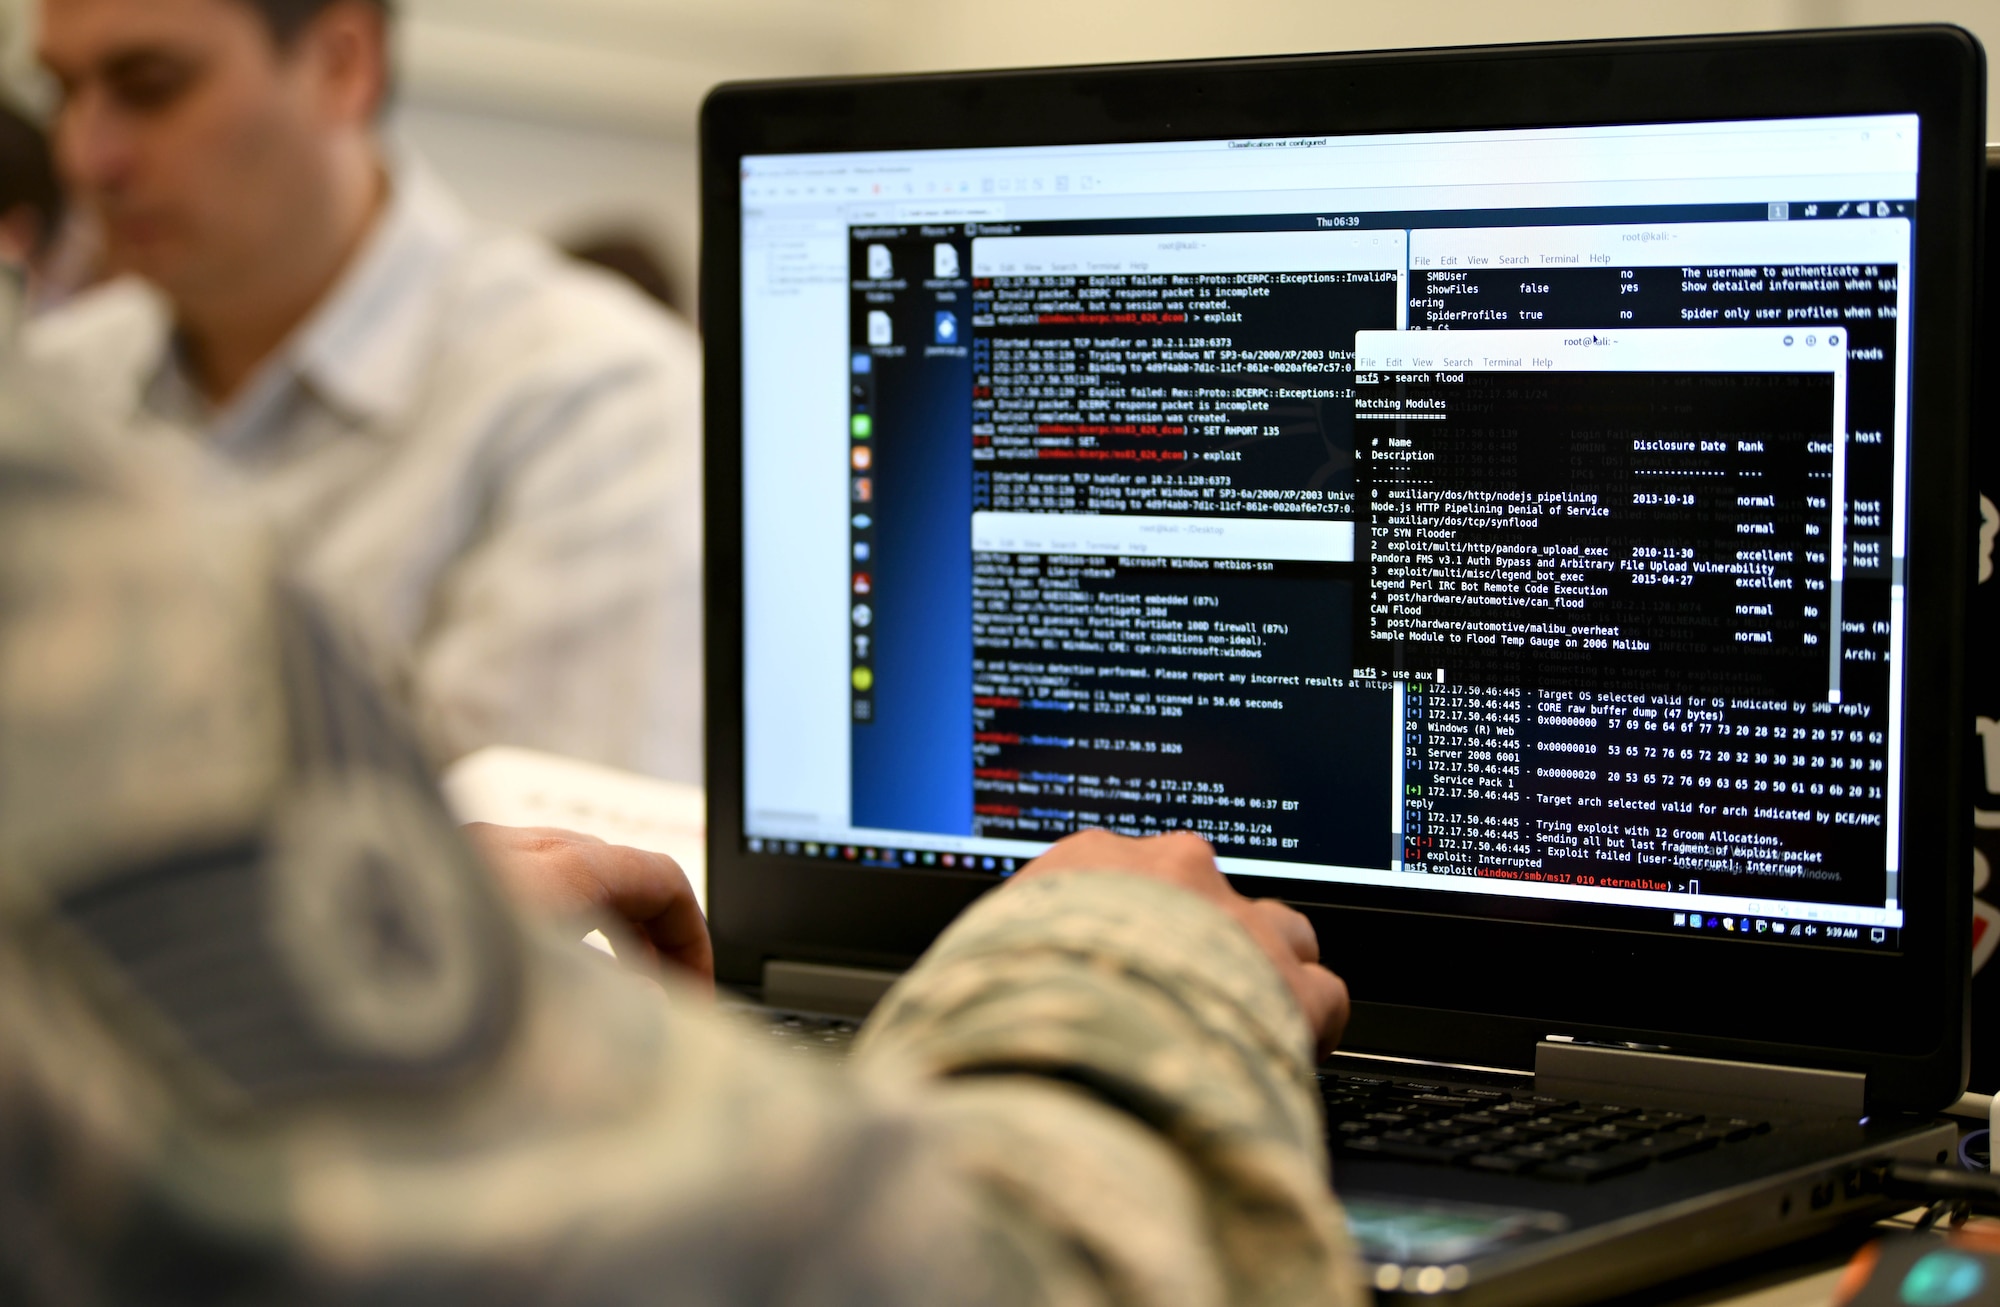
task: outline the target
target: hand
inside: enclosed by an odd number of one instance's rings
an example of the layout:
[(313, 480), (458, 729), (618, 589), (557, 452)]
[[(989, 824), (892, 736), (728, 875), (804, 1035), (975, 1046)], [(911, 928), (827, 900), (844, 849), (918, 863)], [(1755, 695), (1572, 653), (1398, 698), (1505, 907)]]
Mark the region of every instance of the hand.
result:
[(655, 959), (688, 974), (712, 992), (714, 979), (713, 952), (705, 920), (687, 877), (675, 861), (666, 855), (613, 845), (591, 836), (552, 828), (514, 828), (475, 822), (462, 828), (515, 902), (536, 916), (557, 917), (610, 914), (630, 925)]
[(1349, 998), (1344, 982), (1321, 964), (1316, 933), (1305, 916), (1275, 900), (1249, 900), (1237, 892), (1218, 869), (1211, 845), (1188, 831), (1147, 838), (1130, 838), (1095, 829), (1068, 837), (1022, 869), (1015, 880), (1079, 872), (1116, 872), (1141, 876), (1185, 889), (1217, 906), (1241, 924), (1277, 967), (1314, 1033), (1321, 1055), (1332, 1052), (1349, 1017)]

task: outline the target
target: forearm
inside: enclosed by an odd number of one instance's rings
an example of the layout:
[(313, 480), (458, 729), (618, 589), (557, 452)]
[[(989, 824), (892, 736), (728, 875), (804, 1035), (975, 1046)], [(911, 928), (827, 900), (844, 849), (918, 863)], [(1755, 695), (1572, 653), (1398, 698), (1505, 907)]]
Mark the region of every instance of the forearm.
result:
[(1275, 971), (1237, 924), (1189, 893), (1127, 876), (1072, 875), (1012, 886), (968, 912), (884, 1004), (857, 1051), (863, 1074), (931, 1082), (934, 1112), (980, 1182), (1008, 1195), (1009, 1205), (1059, 1222), (1062, 1239), (1089, 1249), (1112, 1301), (1204, 1301), (1175, 1291), (1208, 1282), (1230, 1302), (1358, 1301), (1345, 1234), (1326, 1182), (1321, 1126), (1311, 1077), (1309, 1033)]

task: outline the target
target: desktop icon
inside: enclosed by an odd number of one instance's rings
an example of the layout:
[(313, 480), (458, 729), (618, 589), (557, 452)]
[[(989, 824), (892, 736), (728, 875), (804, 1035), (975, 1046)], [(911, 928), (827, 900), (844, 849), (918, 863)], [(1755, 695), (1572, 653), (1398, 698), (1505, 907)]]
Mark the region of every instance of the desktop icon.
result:
[(855, 477), (853, 485), (853, 496), (854, 502), (863, 504), (872, 502), (872, 479), (868, 477)]
[(934, 278), (942, 280), (956, 279), (960, 274), (960, 266), (958, 252), (955, 246), (944, 243), (934, 245)]
[(935, 317), (935, 343), (942, 345), (956, 345), (959, 340), (959, 324), (956, 314), (948, 311), (938, 311)]
[(851, 455), (851, 461), (853, 468), (857, 471), (868, 471), (872, 464), (872, 452), (869, 446), (861, 445), (853, 448)]
[(888, 346), (893, 344), (894, 336), (892, 323), (888, 312), (880, 310), (870, 310), (867, 319), (867, 343), (872, 346)]
[(872, 593), (872, 579), (867, 572), (856, 572), (853, 578), (853, 593), (864, 596)]
[(855, 515), (851, 521), (852, 528), (857, 531), (866, 531), (872, 528), (872, 517), (865, 513)]
[(1687, 924), (1687, 914), (1684, 912), (1678, 912), (1674, 914), (1673, 924), (1677, 927), (1685, 927)]
[(1802, 932), (1800, 924), (1793, 924), (1789, 933), (1794, 937), (1800, 936)]
[(1877, 202), (1876, 209), (1876, 215), (1879, 217), (1886, 217), (1890, 215), (1890, 205), (1886, 202)]
[(947, 853), (942, 856), (942, 864), (946, 867), (952, 867), (956, 865), (954, 855)]
[(1688, 924), (1691, 928), (1698, 929), (1702, 928), (1703, 924), (1702, 918), (1700, 914), (1691, 914)]
[(1716, 928), (1718, 924), (1717, 918), (1713, 917), (1709, 917), (1706, 921), (1706, 927), (1710, 929)]
[(1871, 942), (1876, 943), (1883, 943), (1886, 939), (1886, 932), (1885, 928), (1876, 927), (1871, 929)]
[(873, 615), (870, 606), (866, 604), (857, 604), (853, 607), (851, 615), (853, 623), (856, 627), (865, 628), (871, 624)]
[[(804, 853), (808, 856), (819, 856), (821, 849), (819, 844), (815, 842), (809, 842), (804, 845)], [(796, 847), (787, 843), (787, 853), (796, 852)]]
[(853, 557), (856, 562), (864, 562), (869, 561), (872, 551), (871, 543), (864, 541), (856, 541), (853, 546)]
[(1766, 933), (1768, 928), (1767, 924), (1764, 920), (1760, 920), (1755, 923), (1755, 932), (1761, 934)]
[(871, 637), (864, 634), (858, 634), (853, 637), (854, 643), (855, 657), (856, 661), (866, 661), (870, 656), (872, 645)]
[(1734, 919), (1725, 917), (1722, 921), (1722, 925), (1725, 931), (1733, 931), (1737, 928)]
[(870, 374), (872, 370), (872, 356), (864, 353), (856, 353), (852, 359), (851, 365), (853, 373), (860, 375)]
[(894, 276), (892, 255), (887, 246), (879, 244), (870, 244), (866, 250), (867, 275), (870, 280), (886, 280)]
[(748, 848), (751, 853), (760, 853), (764, 851), (763, 841), (761, 839), (753, 838), (748, 841)]
[(852, 436), (858, 440), (869, 440), (872, 436), (872, 416), (865, 414), (853, 414), (850, 426)]

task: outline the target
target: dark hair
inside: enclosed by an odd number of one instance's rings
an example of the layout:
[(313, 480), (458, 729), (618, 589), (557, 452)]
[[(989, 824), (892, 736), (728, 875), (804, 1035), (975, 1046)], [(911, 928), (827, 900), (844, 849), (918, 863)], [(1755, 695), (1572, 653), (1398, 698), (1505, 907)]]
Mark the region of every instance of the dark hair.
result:
[(566, 244), (563, 250), (575, 259), (621, 276), (646, 295), (669, 309), (688, 315), (693, 306), (684, 301), (681, 286), (668, 270), (651, 242), (643, 235), (620, 229), (614, 229)]
[[(242, 0), (263, 18), (279, 45), (287, 45), (294, 41), (315, 18), (338, 0)], [(390, 16), (393, 12), (393, 0), (364, 0)]]
[(36, 245), (44, 249), (55, 236), (63, 217), (64, 201), (47, 138), (37, 125), (5, 104), (0, 104), (0, 217), (25, 207), (36, 222)]

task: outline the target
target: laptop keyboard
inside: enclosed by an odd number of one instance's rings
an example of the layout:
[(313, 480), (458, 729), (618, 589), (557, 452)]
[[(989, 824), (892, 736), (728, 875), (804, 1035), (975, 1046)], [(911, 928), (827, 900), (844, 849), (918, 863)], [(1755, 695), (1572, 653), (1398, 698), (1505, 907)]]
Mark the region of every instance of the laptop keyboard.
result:
[[(1495, 1174), (1532, 1176), (1553, 1181), (1591, 1183), (1702, 1153), (1769, 1132), (1769, 1121), (1624, 1106), (1489, 1088), (1324, 1071), (1319, 1074), (1331, 1148), (1337, 1159), (1367, 1157), (1461, 1167)], [(798, 1056), (839, 1059), (848, 1053), (860, 1027), (858, 1020), (773, 1009), (746, 1009), (775, 1045)]]
[(1319, 1078), (1325, 1104), (1331, 1148), (1336, 1158), (1377, 1158), (1455, 1166), (1502, 1175), (1525, 1175), (1555, 1181), (1590, 1183), (1691, 1156), (1769, 1132), (1769, 1121), (1647, 1109), (1488, 1088), (1472, 1088), (1323, 1071)]

